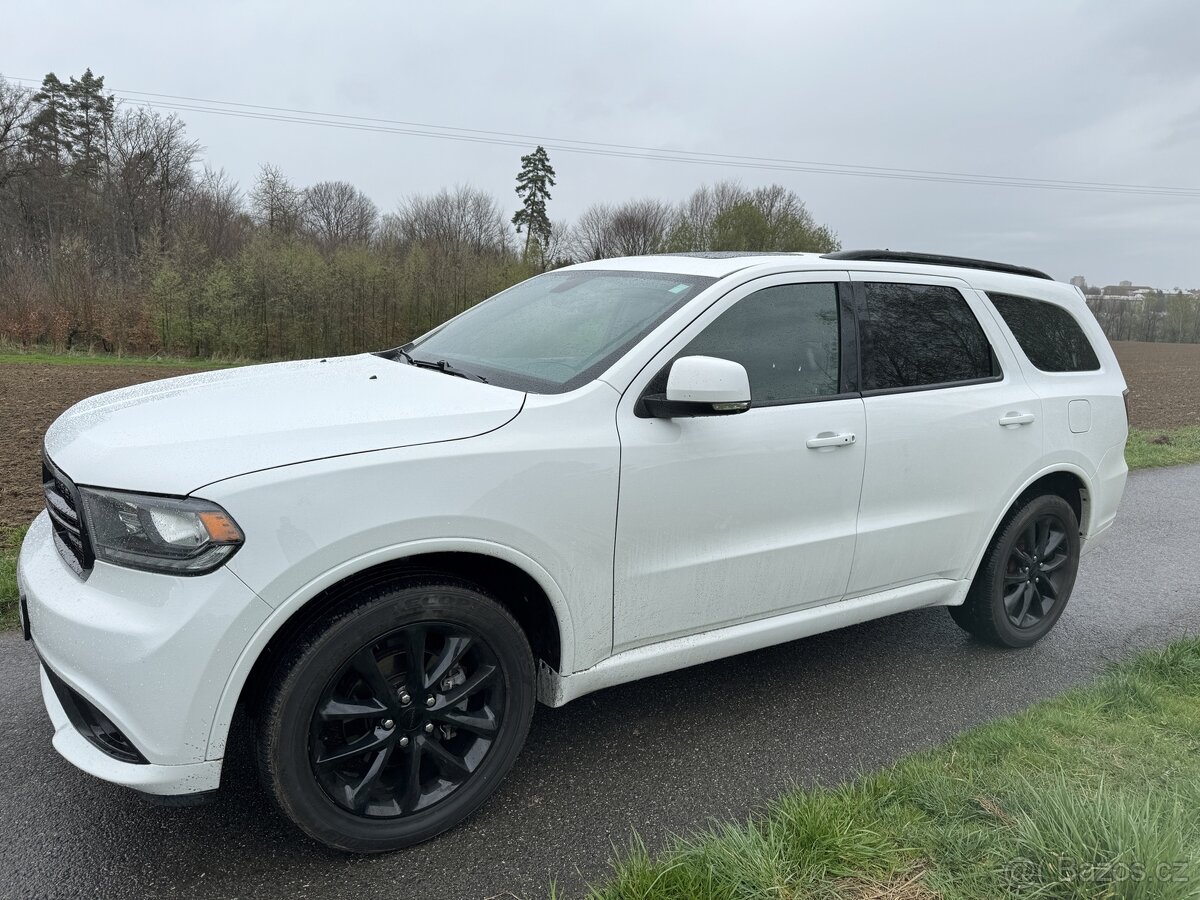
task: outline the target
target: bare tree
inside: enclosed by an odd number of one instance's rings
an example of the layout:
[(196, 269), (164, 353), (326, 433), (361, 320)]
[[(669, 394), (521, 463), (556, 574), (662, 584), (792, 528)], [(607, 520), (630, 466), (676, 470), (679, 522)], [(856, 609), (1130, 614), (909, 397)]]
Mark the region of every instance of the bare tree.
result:
[(345, 244), (369, 242), (376, 232), (379, 218), (378, 209), (372, 200), (348, 182), (340, 181), (324, 181), (303, 190), (303, 212), (305, 228), (320, 242), (328, 248)]
[(0, 79), (0, 189), (12, 178), (28, 172), (28, 160), (23, 152), (22, 143), (25, 131), (33, 110), (31, 92)]
[(503, 252), (510, 247), (510, 232), (501, 204), (489, 193), (467, 185), (460, 185), (451, 190), (444, 189), (432, 195), (412, 195), (400, 203), (395, 214), (387, 218), (387, 230), (390, 237), (403, 246), (418, 244), (449, 250), (469, 250), (475, 252)]
[(166, 116), (138, 107), (118, 117), (114, 126), (113, 165), (121, 196), (124, 216), (134, 255), (141, 252), (146, 234), (152, 230), (157, 231), (160, 249), (166, 249), (172, 232), (174, 214), (194, 183), (194, 166), (200, 147), (198, 143), (186, 139), (184, 123), (176, 115)]
[(608, 204), (596, 203), (586, 208), (575, 224), (572, 235), (572, 245), (575, 256), (582, 261), (598, 260), (615, 255), (610, 248), (611, 234), (612, 209)]
[(550, 269), (557, 268), (574, 263), (574, 233), (569, 223), (551, 221), (550, 226), (544, 237), (543, 253), (544, 269)]
[(301, 194), (276, 165), (264, 164), (260, 169), (258, 177), (249, 195), (250, 205), (257, 223), (273, 233), (292, 234), (298, 229), (302, 216), (302, 203)]
[(640, 255), (658, 252), (663, 249), (668, 231), (674, 219), (674, 211), (670, 205), (662, 201), (646, 198), (625, 202), (614, 209), (610, 225), (611, 233), (611, 247), (613, 254), (619, 256)]
[(637, 255), (659, 252), (664, 249), (670, 231), (677, 214), (671, 204), (649, 198), (624, 202), (616, 206), (601, 203), (592, 205), (586, 209), (575, 226), (573, 246), (574, 252), (580, 259), (591, 260), (620, 256)]
[(224, 171), (205, 168), (187, 199), (184, 219), (212, 254), (220, 256), (230, 256), (239, 248), (244, 225), (245, 211), (242, 194), (237, 184)]

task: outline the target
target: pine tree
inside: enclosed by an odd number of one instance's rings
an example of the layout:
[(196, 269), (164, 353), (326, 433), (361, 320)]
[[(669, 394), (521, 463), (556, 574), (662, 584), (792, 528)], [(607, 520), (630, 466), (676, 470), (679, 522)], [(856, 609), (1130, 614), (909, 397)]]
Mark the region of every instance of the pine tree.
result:
[(540, 257), (551, 235), (551, 225), (546, 208), (546, 201), (551, 199), (549, 188), (555, 186), (555, 173), (545, 149), (540, 144), (533, 152), (521, 157), (521, 169), (517, 177), (516, 191), (522, 202), (522, 208), (515, 213), (512, 220), (518, 234), (524, 229), (526, 234), (524, 257), (529, 258), (531, 244), (536, 244)]
[(28, 147), (37, 162), (41, 164), (48, 163), (55, 169), (66, 163), (72, 150), (69, 89), (52, 71), (44, 77), (40, 90), (33, 95), (32, 100), (38, 108), (27, 126)]
[(115, 103), (115, 96), (103, 94), (104, 76), (96, 77), (88, 67), (81, 79), (70, 78), (70, 84), (65, 89), (69, 107), (66, 112), (65, 123), (69, 132), (74, 157), (73, 167), (77, 175), (88, 181), (97, 177), (107, 156), (107, 140), (111, 132)]

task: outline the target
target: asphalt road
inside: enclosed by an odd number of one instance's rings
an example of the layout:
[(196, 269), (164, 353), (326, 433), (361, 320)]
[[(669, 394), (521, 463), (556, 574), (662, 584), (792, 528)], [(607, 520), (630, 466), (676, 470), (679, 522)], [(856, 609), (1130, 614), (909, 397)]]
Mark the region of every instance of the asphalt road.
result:
[(194, 809), (163, 809), (80, 773), (56, 756), (37, 688), (35, 657), (13, 632), (0, 635), (0, 891), (4, 897), (443, 898), (544, 897), (551, 879), (577, 897), (586, 883), (603, 879), (613, 846), (624, 846), (635, 829), (652, 849), (709, 821), (738, 819), (795, 784), (836, 783), (1086, 681), (1109, 663), (1186, 634), (1200, 633), (1200, 466), (1134, 474), (1111, 541), (1086, 559), (1071, 604), (1051, 636), (1022, 652), (990, 649), (966, 639), (942, 609), (918, 611), (601, 692), (558, 710), (538, 709), (526, 749), (505, 785), (475, 818), (434, 842), (383, 857), (355, 858), (332, 853), (298, 836), (275, 813), (245, 765), (233, 766), (217, 803)]

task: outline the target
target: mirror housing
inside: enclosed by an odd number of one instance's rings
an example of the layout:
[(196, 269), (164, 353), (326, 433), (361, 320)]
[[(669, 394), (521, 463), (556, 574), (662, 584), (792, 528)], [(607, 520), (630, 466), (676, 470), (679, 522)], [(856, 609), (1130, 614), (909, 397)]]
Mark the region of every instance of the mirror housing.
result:
[(689, 356), (676, 359), (670, 369), (665, 394), (649, 395), (643, 398), (647, 410), (652, 417), (663, 418), (727, 415), (745, 412), (751, 405), (749, 380), (745, 368), (739, 363), (724, 359), (704, 356)]

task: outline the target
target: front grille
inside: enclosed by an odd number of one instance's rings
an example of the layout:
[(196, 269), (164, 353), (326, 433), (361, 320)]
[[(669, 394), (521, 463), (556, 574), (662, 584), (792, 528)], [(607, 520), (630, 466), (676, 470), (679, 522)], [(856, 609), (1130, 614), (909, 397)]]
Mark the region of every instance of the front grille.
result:
[(71, 723), (82, 736), (107, 755), (122, 762), (137, 764), (147, 764), (146, 758), (106, 715), (70, 687), (48, 666), (43, 662), (43, 668), (59, 701)]
[(81, 512), (82, 506), (77, 488), (51, 461), (48, 456), (43, 455), (42, 484), (46, 504), (55, 537), (55, 542), (61, 556), (78, 575), (85, 577), (91, 570), (94, 561), (94, 557)]

